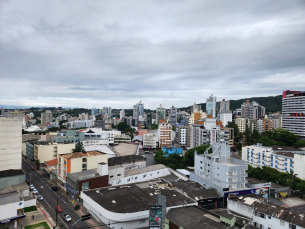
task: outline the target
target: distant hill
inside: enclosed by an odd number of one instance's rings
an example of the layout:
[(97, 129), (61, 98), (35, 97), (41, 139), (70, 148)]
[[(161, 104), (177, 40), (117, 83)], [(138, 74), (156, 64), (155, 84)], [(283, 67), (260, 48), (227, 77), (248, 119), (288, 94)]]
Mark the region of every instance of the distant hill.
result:
[[(266, 113), (272, 113), (280, 111), (282, 111), (282, 95), (276, 95), (278, 96), (261, 97), (257, 97), (247, 98), (236, 100), (230, 100), (230, 110), (234, 110), (242, 107), (240, 106), (248, 99), (251, 101), (249, 102), (255, 101), (266, 108)], [(182, 110), (190, 112), (191, 110), (191, 106), (187, 107), (177, 108), (180, 110)], [(205, 103), (201, 103), (201, 108), (204, 112), (206, 109), (206, 105)]]

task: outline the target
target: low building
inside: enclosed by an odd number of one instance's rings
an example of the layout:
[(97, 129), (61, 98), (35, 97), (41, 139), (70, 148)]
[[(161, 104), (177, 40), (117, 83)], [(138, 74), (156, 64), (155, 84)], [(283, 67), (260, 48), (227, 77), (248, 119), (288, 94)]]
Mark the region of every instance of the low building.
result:
[(67, 130), (66, 132), (61, 135), (58, 135), (54, 137), (54, 142), (59, 143), (77, 143), (81, 141), (85, 138), (85, 134), (82, 132), (74, 130)]
[(91, 189), (99, 188), (108, 186), (108, 183), (109, 179), (108, 175), (101, 175), (97, 172), (97, 168), (92, 170), (85, 170), (80, 172), (74, 173), (68, 173), (67, 176), (65, 185), (67, 193), (68, 194), (74, 198), (79, 195), (80, 192), (83, 191)]
[(49, 176), (51, 175), (49, 174), (53, 171), (56, 171), (57, 170), (58, 160), (59, 159), (52, 159), (54, 160), (47, 161), (43, 164), (45, 164), (43, 169), (43, 173), (44, 172)]
[(71, 129), (76, 129), (84, 127), (88, 127), (87, 128), (91, 127), (91, 121), (89, 120), (78, 120), (76, 121), (72, 121), (71, 124)]
[(232, 128), (224, 127), (219, 129), (223, 130), (227, 130), (229, 133), (229, 140), (228, 145), (229, 143), (230, 147), (233, 147), (234, 143), (234, 128)]
[(119, 145), (121, 143), (131, 142), (131, 137), (128, 135), (118, 135), (114, 137), (114, 145)]
[(110, 227), (115, 229), (128, 228), (140, 228), (149, 226), (149, 205), (154, 205), (156, 202), (156, 195), (160, 194), (166, 196), (167, 211), (170, 209), (184, 206), (197, 205), (197, 202), (173, 189), (165, 188), (161, 189), (149, 182), (139, 183), (115, 187), (111, 187), (89, 190), (81, 192), (81, 198), (83, 201), (83, 206), (87, 208), (94, 218), (99, 222), (101, 221)]
[(215, 143), (210, 147), (213, 147), (213, 153), (211, 154), (208, 153), (209, 147), (204, 154), (198, 154), (195, 151), (195, 171), (190, 173), (190, 180), (198, 182), (202, 184), (207, 188), (215, 188), (222, 194), (224, 194), (224, 191), (245, 189), (247, 181), (246, 179), (247, 175), (246, 171), (248, 168), (247, 164), (243, 161), (230, 156), (230, 147), (224, 142), (220, 143)]
[(139, 135), (141, 135), (143, 137), (145, 137), (143, 136), (151, 131), (147, 129), (138, 129), (136, 132), (137, 137)]
[(256, 195), (247, 195), (243, 196), (230, 196), (227, 201), (228, 210), (232, 211), (245, 216), (249, 218), (253, 221), (253, 225), (257, 228), (305, 228), (305, 219), (304, 215), (296, 211), (287, 208), (281, 207), (265, 201), (265, 199), (260, 197)]
[(146, 158), (142, 156), (138, 155), (126, 155), (128, 156), (123, 156), (111, 158), (108, 159), (108, 166), (113, 166), (118, 165), (122, 167), (126, 170), (141, 168), (146, 167)]
[(116, 153), (107, 145), (86, 145), (88, 146), (84, 146), (85, 151), (97, 151), (102, 153), (106, 153), (108, 156), (108, 158), (116, 157)]
[(134, 155), (139, 155), (139, 146), (138, 144), (128, 143), (120, 143), (120, 144), (116, 146), (113, 148), (116, 153), (117, 156), (121, 156)]
[(96, 169), (97, 168), (97, 164), (102, 162), (106, 163), (108, 162), (108, 158), (107, 154), (95, 151), (87, 151), (89, 152), (83, 151), (85, 152), (80, 152), (67, 154), (63, 155), (58, 155), (58, 178), (60, 182), (59, 182), (62, 186), (66, 182), (66, 178), (68, 173), (73, 173), (80, 172), (86, 170)]
[(20, 184), (26, 182), (26, 176), (23, 170), (19, 169), (13, 170), (15, 169), (10, 169), (12, 170), (8, 170), (0, 171), (0, 190), (5, 188)]
[(188, 126), (177, 126), (176, 129), (176, 143), (181, 147), (189, 147), (190, 145), (190, 127)]
[(157, 143), (158, 139), (156, 134), (152, 133), (146, 133), (148, 134), (144, 134), (143, 141), (143, 148), (146, 149), (155, 149), (157, 147)]
[(115, 131), (113, 130), (109, 131), (105, 131), (101, 128), (90, 128), (85, 131), (85, 139), (93, 139), (91, 138), (97, 139), (108, 140), (108, 142), (110, 145), (114, 144), (114, 137), (120, 135), (121, 135), (121, 131)]

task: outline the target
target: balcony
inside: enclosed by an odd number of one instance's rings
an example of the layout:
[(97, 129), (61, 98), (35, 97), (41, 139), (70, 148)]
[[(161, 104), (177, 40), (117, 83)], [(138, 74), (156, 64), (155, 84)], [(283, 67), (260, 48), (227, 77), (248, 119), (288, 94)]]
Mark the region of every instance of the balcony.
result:
[(278, 161), (278, 165), (285, 165), (285, 161)]
[(227, 178), (227, 182), (232, 183), (233, 182), (237, 182), (237, 178)]
[(235, 171), (227, 171), (226, 174), (228, 176), (236, 176), (237, 174), (237, 172)]
[(266, 162), (270, 162), (272, 160), (269, 158), (265, 158), (264, 161)]
[(272, 165), (271, 164), (270, 162), (265, 161), (265, 165), (268, 166)]

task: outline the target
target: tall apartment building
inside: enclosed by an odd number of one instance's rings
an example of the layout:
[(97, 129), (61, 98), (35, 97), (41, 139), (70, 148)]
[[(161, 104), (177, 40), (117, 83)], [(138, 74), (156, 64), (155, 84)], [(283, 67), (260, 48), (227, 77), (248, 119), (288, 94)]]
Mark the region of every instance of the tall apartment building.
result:
[(254, 100), (251, 104), (249, 99), (241, 105), (241, 116), (247, 118), (251, 118), (256, 119), (261, 118), (265, 116), (265, 107), (264, 107), (260, 105), (256, 102)]
[(219, 116), (220, 120), (221, 121), (223, 126), (227, 126), (228, 124), (228, 122), (232, 122), (232, 111), (222, 110), (219, 112)]
[(133, 106), (133, 117), (132, 122), (133, 126), (136, 126), (136, 128), (139, 124), (139, 119), (144, 117), (144, 104), (140, 102)]
[(283, 113), (282, 122), (282, 127), (292, 133), (304, 138), (305, 136), (305, 91), (284, 91), (282, 95), (282, 115)]
[(201, 110), (201, 105), (197, 104), (194, 102), (194, 103), (191, 107), (191, 113), (197, 112)]
[(0, 116), (0, 171), (11, 170), (21, 170), (22, 166), (21, 164), (22, 160), (22, 120), (18, 118), (9, 118), (4, 116)]
[(246, 123), (246, 118), (236, 118), (235, 120), (235, 124), (237, 124), (239, 131), (240, 132), (245, 132), (247, 126)]
[(230, 147), (233, 147), (234, 143), (234, 128), (222, 127), (224, 128), (220, 128), (220, 129), (229, 131), (229, 143), (228, 143)]
[(268, 166), (276, 169), (282, 172), (288, 172), (293, 171), (300, 179), (305, 179), (305, 172), (304, 168), (305, 160), (305, 152), (298, 149), (292, 149), (289, 147), (283, 147), (277, 148), (279, 147), (264, 146), (263, 147), (261, 143), (257, 143), (257, 145), (246, 146), (242, 148), (242, 160), (254, 167), (259, 167)]
[(160, 122), (160, 120), (165, 120), (166, 112), (165, 108), (162, 107), (160, 103), (160, 108), (159, 106), (156, 110), (156, 120), (158, 125)]
[(195, 110), (195, 112), (191, 113), (191, 114), (188, 119), (188, 123), (189, 125), (194, 124), (196, 124), (198, 120), (202, 119), (207, 117), (205, 112), (204, 112), (201, 110)]
[(212, 93), (210, 97), (209, 95), (209, 97), (206, 101), (206, 114), (208, 117), (211, 116), (211, 118), (216, 118), (216, 98), (215, 96), (214, 98)]
[(101, 110), (101, 112), (102, 116), (106, 115), (111, 116), (112, 115), (112, 111), (111, 107), (103, 107)]
[(120, 120), (122, 120), (125, 116), (125, 111), (122, 109), (120, 112)]
[(177, 108), (173, 106), (172, 106), (169, 111), (169, 121), (173, 128), (175, 126), (176, 128), (177, 122)]
[(66, 183), (66, 178), (68, 173), (73, 173), (80, 172), (86, 170), (96, 169), (98, 163), (108, 163), (108, 157), (106, 153), (103, 153), (95, 151), (83, 151), (85, 152), (80, 152), (67, 154), (63, 155), (58, 155), (58, 178), (61, 182)]
[(273, 127), (272, 127), (273, 129), (282, 128), (282, 116), (280, 115), (274, 115), (270, 118), (272, 118), (272, 123)]
[(224, 98), (221, 102), (220, 100), (220, 111), (230, 111), (230, 101), (229, 100), (227, 101), (226, 102)]
[(204, 154), (198, 154), (195, 151), (195, 169), (194, 173), (190, 172), (190, 180), (195, 181), (202, 184), (207, 188), (215, 188), (222, 194), (224, 194), (224, 189), (235, 190), (242, 189), (246, 188), (247, 178), (246, 180), (247, 175), (246, 170), (248, 169), (248, 165), (244, 161), (231, 157), (230, 156), (230, 147), (224, 142), (221, 143), (215, 143), (212, 145), (213, 153), (211, 154), (208, 153), (209, 149), (208, 148)]
[(83, 114), (79, 114), (79, 120), (89, 120), (89, 116), (88, 113), (81, 113)]
[(190, 126), (177, 126), (176, 131), (176, 143), (181, 147), (189, 147), (190, 145)]
[(172, 130), (172, 126), (168, 123), (163, 122), (159, 123), (158, 131), (159, 135), (159, 147), (165, 147), (170, 146), (172, 145), (171, 136)]
[(105, 127), (105, 119), (104, 121), (103, 117), (99, 116), (96, 116), (96, 118), (94, 122), (94, 127), (96, 128), (100, 128), (104, 129)]
[(99, 110), (95, 107), (91, 109), (91, 116), (94, 116), (98, 114), (99, 112)]
[(8, 116), (6, 117), (13, 118), (17, 118), (21, 120), (22, 120), (22, 128), (25, 129), (26, 127), (26, 123), (29, 123), (26, 121), (26, 117), (24, 112), (22, 111), (15, 110), (13, 111), (8, 111), (6, 115)]
[(52, 122), (53, 120), (53, 116), (52, 111), (48, 110), (46, 110), (45, 113), (41, 113), (41, 125), (46, 125)]
[(156, 134), (152, 133), (146, 133), (145, 135), (144, 133), (143, 140), (143, 148), (145, 148), (150, 149), (148, 148), (155, 149), (157, 147), (157, 143), (158, 139)]

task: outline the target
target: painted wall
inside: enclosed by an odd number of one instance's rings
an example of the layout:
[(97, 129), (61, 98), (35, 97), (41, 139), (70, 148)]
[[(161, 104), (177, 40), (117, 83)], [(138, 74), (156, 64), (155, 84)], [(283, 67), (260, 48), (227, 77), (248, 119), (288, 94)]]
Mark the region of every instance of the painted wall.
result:
[[(0, 205), (0, 212), (1, 212), (0, 216), (0, 220), (3, 220), (9, 218), (16, 217), (17, 215), (17, 210), (20, 209), (24, 208), (24, 201), (22, 200), (23, 201), (8, 204), (4, 205)], [(21, 204), (21, 205), (18, 204), (22, 203)]]
[(0, 178), (0, 187), (1, 189), (4, 188), (19, 184), (26, 182), (25, 181), (25, 179), (26, 175), (24, 174), (22, 175), (7, 177)]

